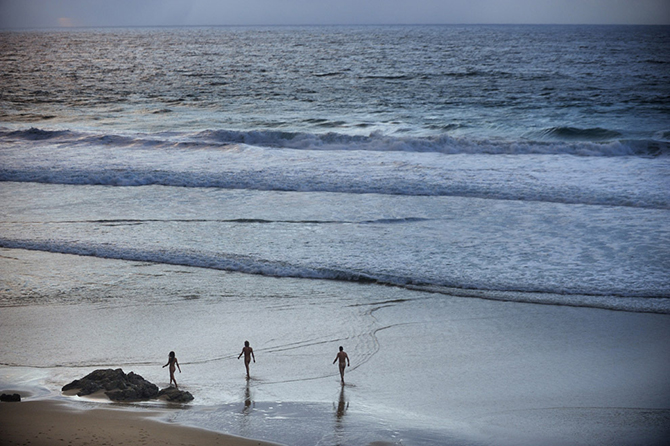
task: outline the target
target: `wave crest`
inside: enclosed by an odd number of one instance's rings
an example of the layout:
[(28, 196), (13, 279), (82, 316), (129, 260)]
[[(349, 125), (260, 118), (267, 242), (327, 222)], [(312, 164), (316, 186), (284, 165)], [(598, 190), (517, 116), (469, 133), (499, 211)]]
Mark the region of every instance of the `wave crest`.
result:
[(350, 135), (332, 132), (323, 134), (303, 133), (299, 132), (210, 130), (198, 133), (195, 140), (211, 142), (213, 144), (244, 144), (267, 147), (306, 150), (355, 150), (389, 152), (395, 151), (452, 154), (517, 155), (532, 154), (592, 156), (656, 156), (670, 154), (670, 145), (667, 141), (653, 140), (623, 140), (615, 139), (621, 135), (611, 130), (599, 129), (554, 128), (542, 133), (546, 136), (550, 135), (561, 136), (565, 139), (573, 139), (576, 141), (517, 140), (519, 141), (482, 140), (452, 137), (445, 133), (431, 136), (392, 136), (376, 132), (366, 135)]
[(0, 142), (54, 142), (81, 145), (87, 144), (124, 147), (156, 148), (179, 147), (185, 148), (218, 147), (234, 144), (243, 144), (268, 148), (277, 148), (301, 150), (340, 151), (352, 150), (378, 152), (412, 152), (454, 154), (515, 155), (533, 154), (591, 156), (657, 156), (670, 154), (670, 143), (667, 138), (634, 140), (617, 139), (622, 135), (615, 131), (600, 128), (582, 129), (571, 127), (554, 127), (540, 132), (536, 139), (529, 138), (513, 141), (454, 137), (444, 133), (426, 136), (396, 136), (375, 132), (365, 135), (352, 135), (334, 132), (322, 133), (313, 133), (267, 130), (238, 131), (234, 130), (207, 130), (194, 133), (178, 132), (147, 134), (99, 134), (60, 130), (47, 130), (35, 128), (24, 130), (9, 131), (0, 129)]
[(553, 127), (543, 131), (542, 134), (548, 137), (552, 137), (561, 139), (574, 140), (599, 141), (609, 141), (618, 139), (622, 137), (620, 133), (616, 131), (600, 128), (589, 128), (585, 129), (573, 127)]
[(41, 241), (0, 238), (0, 247), (8, 249), (22, 249), (121, 260), (159, 263), (271, 276), (344, 281), (396, 286), (414, 290), (460, 297), (543, 304), (601, 308), (616, 310), (662, 313), (670, 314), (670, 297), (660, 289), (658, 294), (651, 292), (641, 295), (626, 295), (614, 290), (595, 293), (584, 290), (575, 290), (571, 292), (564, 289), (485, 289), (458, 283), (429, 283), (415, 278), (368, 272), (307, 265), (296, 265), (280, 261), (273, 261), (235, 254), (218, 253), (190, 250), (177, 250), (114, 246), (107, 244), (92, 244), (52, 240)]

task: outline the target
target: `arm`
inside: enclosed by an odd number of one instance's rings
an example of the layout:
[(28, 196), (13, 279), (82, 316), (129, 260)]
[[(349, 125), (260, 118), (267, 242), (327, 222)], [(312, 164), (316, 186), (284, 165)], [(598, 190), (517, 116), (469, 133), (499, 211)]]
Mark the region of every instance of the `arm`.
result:
[(349, 358), (347, 354), (345, 354), (346, 359), (347, 361), (347, 365), (350, 366), (350, 363)]
[(243, 351), (239, 354), (238, 359), (240, 359), (244, 352), (244, 350), (241, 350)]
[(181, 373), (181, 370), (178, 362), (175, 358), (175, 363), (180, 373)]
[(251, 355), (253, 359), (254, 364), (255, 362), (255, 356), (252, 348), (251, 350)]

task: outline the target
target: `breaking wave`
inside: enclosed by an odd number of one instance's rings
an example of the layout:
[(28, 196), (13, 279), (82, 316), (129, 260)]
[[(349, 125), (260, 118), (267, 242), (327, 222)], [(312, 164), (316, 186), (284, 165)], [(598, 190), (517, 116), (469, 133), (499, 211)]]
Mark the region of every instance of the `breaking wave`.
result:
[(297, 265), (282, 261), (273, 261), (244, 255), (191, 250), (142, 248), (51, 240), (43, 241), (0, 238), (0, 247), (10, 249), (22, 249), (120, 260), (159, 263), (262, 275), (266, 276), (345, 281), (403, 287), (414, 290), (460, 297), (542, 304), (600, 308), (615, 310), (660, 313), (670, 313), (670, 296), (666, 295), (667, 291), (660, 290), (656, 293), (649, 291), (644, 294), (630, 295), (620, 290), (602, 290), (530, 289), (484, 289), (465, 283), (432, 283), (421, 278), (397, 276), (371, 271), (359, 271), (342, 268), (325, 267), (317, 265)]
[[(264, 147), (303, 150), (350, 150), (392, 152), (424, 152), (448, 154), (522, 155), (530, 154), (592, 156), (657, 156), (670, 154), (670, 142), (659, 139), (629, 140), (621, 139), (619, 132), (603, 129), (581, 129), (569, 127), (556, 127), (540, 132), (537, 138), (512, 141), (458, 138), (443, 134), (428, 136), (395, 136), (374, 132), (368, 135), (352, 135), (332, 132), (318, 133), (289, 132), (268, 130), (246, 131), (224, 130), (209, 130), (192, 133), (176, 132), (125, 135), (84, 133), (67, 130), (47, 130), (32, 128), (25, 130), (0, 130), (0, 143), (14, 143), (22, 141), (48, 141), (61, 144), (77, 145), (88, 144), (102, 144), (112, 147), (177, 147), (190, 148), (226, 146), (232, 144), (245, 144)], [(558, 139), (554, 141), (546, 141), (550, 138)]]
[(560, 139), (575, 140), (598, 141), (609, 141), (621, 138), (622, 135), (618, 132), (600, 128), (592, 128), (584, 129), (572, 127), (553, 127), (544, 131), (543, 134), (548, 137), (552, 137)]
[[(99, 134), (60, 130), (32, 129), (14, 131), (0, 130), (0, 181), (57, 184), (121, 186), (158, 186), (285, 191), (422, 196), (442, 196), (665, 209), (670, 209), (670, 198), (664, 185), (667, 166), (668, 141), (573, 142), (481, 141), (454, 138), (444, 134), (431, 137), (397, 137), (375, 134), (361, 136), (332, 133), (316, 134), (269, 131), (233, 131), (169, 132), (149, 134)], [(611, 185), (613, 167), (629, 173), (631, 161), (648, 170), (643, 177), (633, 171), (629, 180)], [(661, 187), (654, 186), (647, 178), (655, 179)]]

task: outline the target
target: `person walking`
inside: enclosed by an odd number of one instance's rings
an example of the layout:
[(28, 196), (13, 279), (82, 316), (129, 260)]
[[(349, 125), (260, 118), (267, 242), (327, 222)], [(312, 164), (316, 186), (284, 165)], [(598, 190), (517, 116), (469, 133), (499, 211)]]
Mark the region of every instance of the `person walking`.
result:
[(177, 359), (173, 350), (169, 354), (168, 362), (162, 367), (164, 368), (169, 365), (170, 379), (170, 385), (174, 382), (175, 387), (178, 389), (178, 386), (176, 380), (174, 376), (175, 368), (179, 369), (180, 374), (181, 370)]
[(248, 380), (250, 378), (249, 371), (249, 365), (251, 361), (252, 357), (255, 364), (255, 356), (253, 350), (250, 346), (249, 341), (245, 341), (242, 351), (238, 357), (239, 360), (242, 355), (244, 355), (244, 360), (246, 371), (246, 375)]
[(344, 352), (343, 347), (340, 345), (339, 350), (333, 363), (334, 364), (339, 361), (339, 369), (341, 380), (342, 385), (345, 385), (344, 378), (345, 366), (350, 366), (349, 358), (346, 352)]

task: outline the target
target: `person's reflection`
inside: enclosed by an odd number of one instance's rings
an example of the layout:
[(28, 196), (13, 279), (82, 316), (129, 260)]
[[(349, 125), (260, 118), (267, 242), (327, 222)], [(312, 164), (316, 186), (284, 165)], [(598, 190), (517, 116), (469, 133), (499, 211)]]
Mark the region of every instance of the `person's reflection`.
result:
[(254, 404), (254, 403), (251, 398), (251, 393), (249, 385), (249, 381), (247, 379), (244, 395), (244, 407), (242, 411), (243, 415), (248, 415)]
[(333, 406), (336, 409), (335, 414), (336, 415), (334, 429), (334, 434), (335, 444), (339, 445), (345, 443), (345, 436), (344, 417), (349, 405), (345, 397), (344, 386), (342, 386), (340, 391), (338, 405), (336, 408), (334, 403)]
[(244, 389), (243, 395), (244, 399), (244, 404), (241, 411), (242, 416), (238, 417), (239, 423), (239, 435), (243, 437), (249, 437), (253, 436), (252, 429), (252, 416), (251, 416), (255, 403), (252, 399), (252, 396), (248, 380)]
[(342, 387), (340, 392), (339, 399), (336, 412), (336, 416), (338, 423), (342, 422), (342, 420), (344, 416), (345, 415), (349, 405), (345, 398), (344, 387)]

